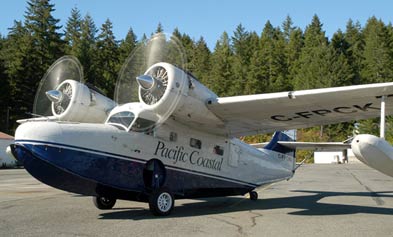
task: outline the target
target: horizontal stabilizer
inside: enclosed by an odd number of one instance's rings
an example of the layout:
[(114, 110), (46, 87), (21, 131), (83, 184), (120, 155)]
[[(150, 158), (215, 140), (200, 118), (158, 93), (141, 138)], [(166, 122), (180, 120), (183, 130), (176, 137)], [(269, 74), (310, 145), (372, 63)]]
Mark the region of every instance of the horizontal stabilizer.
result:
[[(299, 142), (283, 141), (279, 141), (278, 144), (291, 149), (302, 150), (306, 150), (327, 151), (340, 151), (345, 150), (351, 148), (351, 144), (346, 143), (342, 142)], [(268, 144), (266, 143), (258, 143), (256, 144), (251, 144), (253, 147), (258, 148), (263, 148)]]

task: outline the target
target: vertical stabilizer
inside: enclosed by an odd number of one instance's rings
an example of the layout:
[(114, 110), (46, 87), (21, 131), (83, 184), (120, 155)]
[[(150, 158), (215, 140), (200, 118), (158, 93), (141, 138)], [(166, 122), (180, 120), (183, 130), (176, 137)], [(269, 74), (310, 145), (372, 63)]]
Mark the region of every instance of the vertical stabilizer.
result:
[(288, 130), (284, 131), (279, 131), (275, 132), (272, 138), (272, 140), (263, 148), (285, 154), (286, 155), (290, 156), (295, 157), (296, 151), (296, 149), (292, 149), (281, 145), (277, 142), (282, 141), (296, 141), (297, 130)]

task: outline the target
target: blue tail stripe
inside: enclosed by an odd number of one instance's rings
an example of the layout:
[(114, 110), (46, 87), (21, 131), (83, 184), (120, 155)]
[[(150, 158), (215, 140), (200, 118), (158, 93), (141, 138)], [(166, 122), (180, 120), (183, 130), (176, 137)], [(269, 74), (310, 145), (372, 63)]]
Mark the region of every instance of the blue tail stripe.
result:
[(285, 133), (280, 131), (276, 131), (278, 132), (275, 132), (272, 139), (264, 148), (265, 149), (275, 151), (277, 152), (287, 154), (285, 155), (295, 156), (295, 149), (291, 149), (282, 145), (281, 145), (277, 142), (282, 141), (294, 141), (292, 138)]

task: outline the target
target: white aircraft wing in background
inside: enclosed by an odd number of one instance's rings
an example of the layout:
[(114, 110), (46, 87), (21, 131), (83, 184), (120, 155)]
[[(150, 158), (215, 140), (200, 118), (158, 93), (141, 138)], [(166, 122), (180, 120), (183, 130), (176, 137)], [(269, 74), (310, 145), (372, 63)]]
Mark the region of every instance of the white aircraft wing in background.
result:
[(377, 117), (380, 115), (381, 97), (385, 95), (386, 109), (386, 115), (393, 114), (393, 83), (380, 83), (376, 84), (371, 84), (331, 88), (284, 92), (243, 96), (225, 97), (217, 98), (217, 101), (208, 101), (208, 106), (211, 111), (224, 122), (228, 133), (233, 136), (241, 136), (300, 128), (312, 127), (318, 125), (331, 124), (348, 121)]

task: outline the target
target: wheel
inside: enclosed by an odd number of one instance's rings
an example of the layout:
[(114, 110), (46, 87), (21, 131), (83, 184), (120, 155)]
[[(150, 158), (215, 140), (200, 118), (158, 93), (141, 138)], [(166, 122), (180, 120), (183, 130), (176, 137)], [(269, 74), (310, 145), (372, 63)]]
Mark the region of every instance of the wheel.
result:
[(249, 193), (250, 197), (251, 198), (249, 199), (254, 201), (258, 199), (258, 193), (255, 191), (250, 191)]
[(116, 202), (116, 199), (112, 198), (105, 197), (99, 196), (95, 196), (97, 197), (93, 197), (93, 202), (95, 206), (99, 209), (104, 210), (112, 209)]
[(170, 214), (174, 206), (174, 199), (173, 194), (169, 191), (165, 189), (159, 189), (154, 191), (153, 192), (149, 198), (149, 208), (153, 215), (160, 216), (165, 216)]

